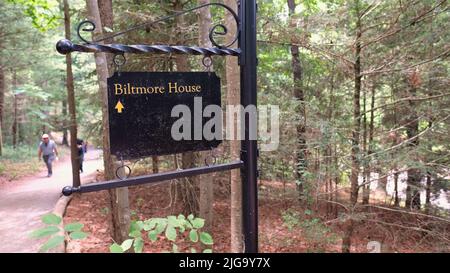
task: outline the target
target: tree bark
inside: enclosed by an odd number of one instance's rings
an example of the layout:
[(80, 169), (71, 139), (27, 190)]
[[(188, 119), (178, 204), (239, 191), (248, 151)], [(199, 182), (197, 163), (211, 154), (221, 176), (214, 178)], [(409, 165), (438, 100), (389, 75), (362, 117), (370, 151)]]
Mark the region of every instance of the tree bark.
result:
[[(242, 188), (239, 169), (235, 169), (230, 171), (231, 199), (231, 248), (231, 252), (235, 253), (239, 253), (243, 252), (242, 220)], [(226, 58), (226, 73), (227, 95), (227, 105), (233, 105), (235, 106), (240, 104), (240, 73), (238, 67), (238, 60), (236, 57), (228, 56)], [(226, 39), (227, 43), (231, 42), (235, 36), (237, 27), (234, 18), (231, 14), (227, 13), (225, 26), (226, 25), (228, 32)], [(230, 156), (231, 160), (238, 159), (240, 158), (240, 140), (230, 140)], [(235, 0), (226, 0), (223, 2), (237, 12), (237, 5)], [(233, 128), (237, 128), (237, 122), (233, 121), (234, 125)]]
[[(199, 176), (199, 188), (200, 192), (199, 209), (199, 216), (205, 220), (205, 230), (209, 232), (213, 231), (212, 230), (213, 216), (213, 205), (214, 199), (213, 190), (214, 186), (213, 182), (213, 174), (208, 174)], [(204, 7), (199, 13), (198, 21), (199, 27), (199, 47), (212, 47), (212, 43), (209, 39), (209, 30), (212, 25), (211, 13), (209, 7)], [(204, 162), (208, 155), (207, 152), (199, 152), (198, 157), (200, 162)], [(198, 5), (201, 5), (210, 3), (210, 0), (198, 0)], [(209, 68), (211, 72), (213, 69), (212, 62)], [(202, 62), (199, 63), (202, 65)]]
[[(351, 183), (350, 204), (352, 211), (357, 202), (359, 186), (358, 184), (358, 180), (360, 164), (358, 159), (360, 151), (359, 144), (360, 146), (360, 129), (361, 125), (360, 106), (360, 97), (362, 76), (361, 75), (361, 38), (362, 34), (361, 29), (361, 22), (359, 0), (355, 0), (356, 28), (355, 53), (354, 78), (353, 116), (352, 142), (351, 155), (351, 160), (352, 164), (350, 181)], [(343, 253), (350, 253), (351, 239), (354, 227), (354, 222), (352, 218), (350, 218), (347, 223), (347, 227), (344, 233), (342, 248)]]
[(62, 104), (62, 114), (63, 118), (62, 119), (62, 130), (63, 132), (62, 145), (69, 146), (68, 139), (67, 123), (66, 119), (67, 115), (67, 100), (63, 99)]
[[(420, 170), (416, 168), (409, 168), (407, 172), (407, 178), (406, 199), (405, 204), (406, 208), (415, 209), (420, 209), (420, 183), (421, 177)], [(417, 136), (419, 132), (419, 118), (416, 112), (417, 103), (413, 100), (409, 100), (409, 109), (410, 111), (406, 126), (407, 138), (411, 140), (408, 143), (408, 147), (411, 149), (416, 149), (419, 143), (419, 137)], [(417, 90), (413, 82), (409, 82), (409, 97), (416, 97)], [(412, 76), (413, 78), (415, 72), (414, 71)]]
[[(105, 53), (95, 53), (95, 57), (96, 67), (99, 84), (99, 91), (101, 95), (102, 101), (103, 148), (104, 166), (105, 179), (110, 180), (115, 177), (114, 171), (115, 167), (110, 151), (109, 134), (109, 125), (107, 101), (107, 78), (109, 74), (108, 72), (107, 59)], [(120, 243), (127, 239), (130, 221), (129, 203), (128, 196), (128, 188), (121, 188), (110, 191), (113, 232), (113, 237), (116, 242)], [(108, 1), (86, 0), (89, 15), (89, 19), (95, 23), (96, 27), (93, 33), (93, 38), (95, 39), (101, 36), (103, 27), (102, 21), (104, 21), (106, 26), (110, 25), (112, 28), (112, 21), (113, 17), (112, 10), (112, 4)], [(101, 20), (99, 8), (99, 2), (102, 9), (102, 13), (104, 16)], [(108, 3), (110, 8), (107, 8)]]
[[(72, 68), (72, 60), (70, 52), (69, 54), (66, 54), (66, 77), (67, 97), (68, 107), (69, 105), (70, 121), (69, 127), (70, 135), (70, 142), (72, 174), (72, 183), (74, 187), (79, 187), (81, 183), (80, 180), (80, 165), (77, 144), (77, 127), (75, 102), (74, 85), (73, 75)], [(70, 21), (70, 16), (68, 0), (63, 0), (64, 6), (64, 14), (65, 36), (66, 40), (71, 38), (70, 32), (71, 28)]]
[[(431, 199), (432, 181), (432, 177), (431, 171), (427, 171), (426, 178), (426, 193), (425, 208), (425, 212), (428, 214), (430, 212), (431, 204)], [(428, 127), (429, 129), (432, 125), (432, 121), (429, 121), (428, 123)], [(429, 148), (429, 150), (432, 150), (432, 146), (430, 143)]]
[[(183, 207), (183, 214), (190, 214), (199, 215), (199, 201), (198, 194), (197, 177), (187, 177), (179, 184), (180, 194), (184, 205)], [(195, 167), (196, 157), (197, 157), (196, 153), (192, 152), (187, 152), (182, 154), (182, 168), (185, 169)], [(190, 69), (189, 63), (186, 55), (177, 55), (175, 57), (176, 71), (189, 71)], [(185, 25), (184, 16), (177, 16), (176, 19), (176, 32), (174, 33), (175, 37), (181, 38), (176, 42), (183, 45), (184, 43), (182, 34), (182, 30)], [(175, 12), (183, 10), (183, 4), (181, 0), (175, 0), (173, 3), (173, 7)]]
[(12, 78), (13, 91), (13, 122), (11, 130), (12, 130), (12, 141), (13, 147), (15, 150), (17, 143), (17, 94), (15, 93), (14, 92), (16, 92), (17, 84), (17, 76), (16, 71), (13, 71), (13, 80)]
[(2, 156), (3, 144), (3, 137), (2, 132), (3, 132), (2, 128), (3, 124), (3, 110), (4, 104), (5, 84), (5, 75), (4, 70), (2, 65), (0, 63), (0, 156)]
[[(291, 39), (292, 44), (291, 47), (292, 62), (293, 76), (293, 91), (295, 99), (297, 100), (298, 106), (295, 112), (298, 114), (299, 118), (296, 130), (297, 130), (296, 165), (295, 171), (297, 180), (297, 189), (299, 193), (299, 199), (303, 199), (305, 179), (303, 175), (307, 168), (307, 162), (306, 157), (307, 149), (305, 136), (306, 128), (305, 122), (306, 118), (306, 114), (304, 96), (304, 92), (302, 88), (302, 67), (301, 65), (299, 48), (296, 44), (295, 35)], [(290, 28), (295, 30), (295, 13), (296, 5), (295, 0), (287, 0), (289, 10), (290, 22)]]

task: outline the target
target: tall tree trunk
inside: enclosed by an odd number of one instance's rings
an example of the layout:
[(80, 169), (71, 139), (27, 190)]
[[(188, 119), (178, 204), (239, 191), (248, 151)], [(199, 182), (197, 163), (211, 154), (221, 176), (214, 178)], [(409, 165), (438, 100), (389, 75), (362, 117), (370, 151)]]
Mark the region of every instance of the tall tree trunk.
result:
[[(307, 162), (306, 155), (307, 149), (305, 135), (306, 130), (305, 119), (306, 121), (305, 114), (306, 115), (304, 99), (304, 92), (302, 88), (302, 67), (301, 65), (299, 48), (296, 44), (295, 36), (291, 38), (292, 45), (291, 46), (292, 64), (294, 88), (293, 92), (298, 104), (298, 106), (295, 112), (298, 113), (297, 137), (296, 158), (296, 168), (295, 170), (297, 182), (297, 189), (299, 193), (299, 199), (302, 199), (304, 194), (304, 185), (307, 181), (303, 175), (307, 168)], [(289, 10), (290, 22), (290, 28), (295, 30), (296, 26), (295, 12), (296, 6), (295, 0), (287, 0)]]
[(394, 206), (399, 206), (400, 202), (398, 191), (398, 179), (399, 177), (398, 170), (396, 167), (394, 170)]
[(17, 109), (17, 96), (16, 92), (17, 86), (17, 74), (15, 70), (13, 73), (12, 86), (13, 84), (13, 116), (12, 133), (12, 141), (13, 147), (15, 150), (17, 143)]
[[(209, 232), (212, 231), (214, 194), (213, 190), (214, 186), (213, 181), (213, 176), (214, 175), (210, 174), (199, 176), (199, 188), (200, 192), (199, 209), (199, 216), (205, 220), (205, 230)], [(209, 30), (212, 25), (211, 13), (209, 7), (204, 7), (199, 14), (198, 20), (199, 28), (199, 47), (212, 47), (212, 43), (209, 39)], [(204, 162), (207, 157), (207, 152), (199, 152), (198, 156), (200, 162)], [(201, 5), (210, 3), (210, 0), (198, 0), (198, 5)], [(211, 62), (210, 70), (213, 71), (213, 67)]]
[[(231, 252), (235, 253), (239, 253), (243, 251), (242, 222), (242, 188), (239, 169), (233, 169), (230, 174), (231, 196), (230, 195), (231, 201)], [(238, 60), (236, 57), (228, 56), (226, 58), (226, 73), (227, 95), (227, 105), (232, 105), (236, 106), (240, 104), (240, 73), (238, 67)], [(229, 13), (226, 14), (226, 26), (228, 30), (226, 41), (230, 43), (235, 36), (237, 27), (233, 16)], [(238, 159), (240, 158), (240, 140), (230, 140), (230, 156), (231, 160)], [(235, 0), (226, 0), (223, 2), (237, 12), (237, 5)], [(237, 128), (237, 123), (233, 121), (233, 128)]]
[[(107, 92), (107, 78), (109, 74), (108, 72), (107, 59), (104, 53), (95, 53), (95, 57), (96, 67), (99, 84), (99, 90), (102, 100), (103, 149), (105, 179), (109, 180), (115, 177), (114, 171), (115, 167), (110, 151), (109, 134), (109, 125), (107, 101), (108, 101)], [(130, 216), (128, 194), (128, 188), (119, 188), (110, 191), (113, 232), (113, 237), (116, 242), (122, 242), (128, 238), (128, 233), (130, 221)], [(99, 38), (102, 34), (103, 25), (102, 22), (105, 22), (105, 26), (109, 26), (112, 27), (112, 20), (113, 16), (112, 11), (112, 4), (111, 0), (105, 1), (89, 0), (86, 0), (89, 15), (89, 19), (95, 23), (96, 27), (93, 33), (93, 39)], [(101, 20), (99, 7), (101, 6), (103, 17)]]
[[(184, 206), (183, 205), (184, 210), (183, 213), (188, 214), (199, 215), (199, 203), (197, 181), (198, 177), (186, 177), (179, 185), (180, 193)], [(197, 153), (191, 152), (187, 152), (182, 154), (182, 168), (185, 169), (195, 167)], [(187, 57), (186, 55), (179, 55), (175, 56), (176, 71), (189, 71), (190, 69)], [(184, 16), (177, 16), (176, 19), (176, 30), (175, 37), (180, 37), (180, 40), (176, 41), (179, 43), (184, 44), (183, 37), (183, 28), (185, 27)], [(183, 10), (183, 4), (181, 0), (177, 0), (173, 2), (173, 7), (175, 12)]]
[(362, 143), (363, 151), (363, 155), (367, 157), (365, 159), (363, 162), (363, 193), (362, 204), (368, 204), (369, 200), (370, 188), (368, 184), (370, 180), (368, 173), (368, 164), (367, 160), (368, 160), (367, 156), (368, 152), (367, 145), (367, 139), (368, 135), (367, 130), (367, 124), (366, 103), (367, 99), (366, 92), (366, 88), (363, 92), (363, 125), (362, 123), (363, 131), (363, 138), (362, 136), (363, 144)]
[(2, 128), (3, 124), (3, 110), (4, 104), (5, 84), (5, 75), (4, 70), (2, 65), (0, 63), (0, 156), (2, 156), (3, 144), (3, 137), (2, 132), (3, 132)]
[(154, 173), (158, 173), (159, 171), (159, 160), (158, 156), (152, 156), (152, 172)]
[[(70, 141), (72, 173), (72, 183), (74, 187), (80, 186), (80, 165), (77, 144), (77, 127), (75, 103), (74, 84), (72, 69), (72, 64), (71, 53), (66, 54), (66, 75), (67, 97), (68, 107), (69, 105), (70, 121), (69, 127), (70, 135)], [(65, 36), (66, 40), (71, 38), (70, 32), (71, 28), (70, 21), (70, 16), (68, 0), (63, 0), (64, 6), (64, 14)]]
[(374, 118), (375, 96), (375, 92), (376, 86), (375, 83), (372, 87), (371, 92), (371, 108), (370, 112), (369, 133), (368, 147), (367, 156), (367, 168), (366, 175), (367, 187), (367, 191), (364, 196), (365, 200), (364, 204), (369, 204), (370, 194), (370, 176), (372, 169), (371, 162), (372, 160), (371, 156), (373, 153), (373, 149), (374, 127)]
[(368, 144), (366, 140), (367, 136), (366, 129), (367, 131), (366, 108), (366, 95), (364, 92), (364, 139), (365, 143), (364, 144), (366, 152), (366, 156), (364, 174), (364, 181), (365, 185), (363, 189), (363, 204), (369, 204), (370, 194), (370, 186), (371, 184), (370, 179), (371, 169), (372, 171), (371, 164), (371, 155), (373, 152), (374, 116), (375, 94), (376, 84), (373, 84), (371, 91), (371, 97), (370, 108), (371, 106), (370, 115), (369, 127), (368, 140)]
[(65, 99), (63, 99), (62, 104), (62, 117), (63, 115), (62, 122), (62, 130), (63, 132), (62, 145), (69, 146), (68, 139), (67, 122), (66, 118), (67, 116), (67, 100)]
[[(416, 209), (420, 209), (420, 185), (421, 177), (420, 170), (416, 168), (408, 168), (407, 174), (407, 178), (406, 199), (405, 204), (406, 208)], [(419, 143), (419, 137), (417, 136), (419, 132), (419, 117), (416, 111), (417, 103), (413, 100), (409, 100), (409, 116), (407, 120), (407, 124), (405, 125), (408, 139), (409, 139), (408, 144), (409, 149), (416, 150)], [(410, 91), (408, 95), (411, 97), (416, 97), (417, 89), (416, 89), (414, 77), (418, 77), (417, 72), (413, 72), (413, 73), (410, 77), (408, 84)], [(417, 153), (414, 150), (413, 154)]]
[[(360, 101), (361, 83), (362, 79), (361, 74), (361, 34), (361, 25), (360, 6), (359, 0), (355, 0), (356, 28), (355, 53), (354, 78), (353, 116), (352, 140), (351, 159), (352, 164), (350, 182), (351, 182), (350, 203), (352, 211), (357, 202), (359, 186), (358, 184), (358, 180), (360, 164), (358, 159), (360, 151), (360, 129), (361, 125), (360, 106)], [(342, 252), (346, 253), (350, 252), (351, 238), (354, 227), (354, 222), (351, 217), (347, 222), (346, 229), (344, 232), (342, 247)]]
[[(427, 171), (426, 178), (426, 193), (425, 208), (425, 212), (428, 214), (430, 210), (431, 206), (431, 197), (432, 181), (431, 172), (429, 171)], [(432, 121), (429, 121), (428, 123), (428, 127), (429, 129), (432, 125)], [(430, 143), (429, 148), (430, 151), (432, 149), (432, 145)]]

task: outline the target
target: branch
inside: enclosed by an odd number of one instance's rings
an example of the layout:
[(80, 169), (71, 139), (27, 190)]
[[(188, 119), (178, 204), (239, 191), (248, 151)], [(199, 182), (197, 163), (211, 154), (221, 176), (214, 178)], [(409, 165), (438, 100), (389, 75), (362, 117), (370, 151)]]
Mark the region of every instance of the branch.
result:
[(412, 215), (416, 215), (431, 218), (449, 223), (450, 223), (450, 220), (445, 218), (440, 217), (416, 212), (400, 210), (398, 209), (394, 209), (381, 206), (373, 205), (367, 204), (369, 205), (361, 205), (364, 207), (372, 207), (385, 210), (392, 211), (396, 212), (409, 214)]
[(382, 66), (379, 68), (370, 71), (362, 72), (359, 76), (364, 76), (374, 74), (378, 74), (394, 72), (402, 71), (406, 71), (418, 66), (431, 62), (438, 59), (442, 57), (447, 58), (450, 53), (450, 48), (449, 48), (442, 53), (430, 59), (428, 59), (412, 65), (406, 68), (390, 69), (382, 70), (381, 68), (386, 67), (387, 63)]

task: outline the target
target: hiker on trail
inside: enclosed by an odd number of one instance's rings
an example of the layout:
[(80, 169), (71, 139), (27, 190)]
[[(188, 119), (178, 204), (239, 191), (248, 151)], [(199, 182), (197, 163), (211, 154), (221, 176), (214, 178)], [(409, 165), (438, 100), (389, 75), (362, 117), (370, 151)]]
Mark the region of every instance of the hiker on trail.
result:
[(78, 153), (79, 165), (80, 169), (79, 169), (82, 174), (83, 172), (83, 165), (85, 149), (84, 146), (84, 141), (81, 139), (77, 139), (77, 145)]
[(52, 175), (52, 164), (53, 160), (58, 159), (58, 153), (56, 145), (54, 141), (49, 139), (49, 135), (47, 134), (43, 134), (42, 136), (42, 140), (39, 145), (38, 154), (39, 160), (42, 157), (46, 165), (48, 170), (48, 174), (47, 177), (51, 177)]

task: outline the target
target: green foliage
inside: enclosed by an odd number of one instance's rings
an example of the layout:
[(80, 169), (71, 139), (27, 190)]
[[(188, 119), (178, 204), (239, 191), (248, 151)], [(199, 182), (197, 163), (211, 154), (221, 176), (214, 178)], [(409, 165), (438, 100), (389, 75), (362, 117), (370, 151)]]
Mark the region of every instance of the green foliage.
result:
[(301, 234), (310, 245), (311, 247), (310, 251), (319, 252), (323, 251), (324, 247), (329, 244), (333, 244), (337, 241), (337, 237), (328, 226), (325, 225), (319, 217), (313, 217), (313, 212), (310, 210), (304, 210), (304, 216), (297, 211), (293, 209), (289, 209), (282, 213), (282, 217), (283, 223), (290, 231), (296, 230), (298, 227), (301, 231)]
[(22, 5), (24, 8), (23, 13), (32, 19), (32, 23), (35, 28), (41, 31), (46, 31), (50, 29), (54, 28), (59, 24), (58, 19), (61, 19), (59, 12), (58, 1), (54, 0), (7, 0), (10, 2)]
[(54, 248), (59, 246), (64, 243), (64, 236), (58, 234), (66, 232), (72, 240), (78, 240), (86, 238), (88, 234), (82, 231), (84, 225), (76, 222), (67, 224), (62, 229), (58, 226), (61, 222), (62, 218), (52, 213), (42, 215), (41, 220), (45, 227), (35, 230), (30, 233), (31, 238), (39, 239), (49, 237), (49, 239), (43, 244), (39, 250), (39, 252), (46, 252)]
[[(153, 218), (143, 221), (133, 221), (130, 225), (130, 230), (129, 235), (131, 238), (126, 240), (121, 244), (113, 243), (110, 247), (110, 252), (115, 253), (121, 253), (126, 252), (133, 247), (135, 253), (141, 253), (143, 250), (145, 239), (147, 238), (152, 242), (156, 242), (159, 238), (171, 242), (172, 246), (171, 253), (179, 253), (179, 246), (174, 242), (188, 242), (190, 245), (189, 249), (191, 253), (196, 253), (198, 249), (203, 249), (203, 253), (212, 253), (213, 238), (210, 234), (201, 230), (204, 225), (204, 219), (194, 217), (192, 214), (187, 217), (181, 214), (177, 216), (168, 216), (165, 218)], [(147, 231), (147, 236), (142, 235)]]
[(18, 145), (15, 149), (9, 145), (4, 145), (2, 152), (2, 156), (0, 156), (0, 175), (5, 177), (9, 180), (15, 180), (31, 173), (37, 172), (42, 166), (37, 156), (37, 146), (29, 145)]

